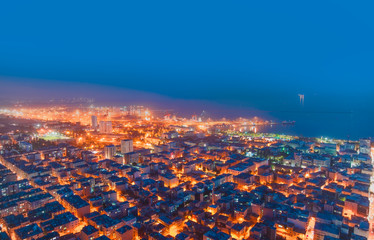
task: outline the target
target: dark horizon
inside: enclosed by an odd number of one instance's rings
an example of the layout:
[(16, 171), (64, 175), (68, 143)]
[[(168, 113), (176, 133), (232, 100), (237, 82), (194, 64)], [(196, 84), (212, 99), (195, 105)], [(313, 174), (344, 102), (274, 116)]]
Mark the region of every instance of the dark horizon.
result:
[[(17, 88), (28, 84), (30, 98), (51, 93), (63, 95), (81, 86), (93, 85), (108, 91), (102, 95), (114, 99), (109, 89), (122, 89), (147, 93), (179, 100), (196, 100), (265, 111), (300, 111), (298, 95), (304, 94), (306, 111), (365, 112), (374, 107), (374, 72), (372, 67), (374, 63), (374, 28), (372, 24), (374, 18), (369, 10), (374, 4), (367, 2), (359, 4), (348, 1), (303, 3), (299, 1), (262, 3), (241, 1), (233, 3), (223, 1), (178, 3), (171, 1), (156, 3), (151, 1), (146, 4), (120, 2), (112, 6), (90, 2), (89, 7), (83, 3), (74, 3), (74, 8), (57, 3), (45, 2), (42, 7), (35, 3), (25, 3), (19, 7), (8, 1), (0, 18), (6, 23), (0, 33), (0, 83), (9, 89), (0, 92), (12, 97), (24, 97), (24, 93), (18, 95)], [(60, 86), (67, 86), (69, 91), (57, 92)], [(48, 6), (51, 11), (44, 11)]]

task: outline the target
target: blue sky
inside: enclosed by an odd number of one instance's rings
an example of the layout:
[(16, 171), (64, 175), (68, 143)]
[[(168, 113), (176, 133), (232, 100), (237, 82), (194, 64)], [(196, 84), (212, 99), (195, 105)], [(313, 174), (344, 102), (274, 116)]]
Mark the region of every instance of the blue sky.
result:
[[(365, 110), (373, 106), (374, 74), (374, 18), (372, 1), (184, 1), (153, 1), (7, 1), (0, 7), (0, 80), (7, 84), (9, 89), (28, 81), (42, 87), (44, 91), (52, 90), (63, 96), (63, 91), (56, 92), (56, 87), (63, 82), (74, 91), (74, 87), (88, 83), (101, 86), (109, 92), (111, 87), (147, 92), (178, 99), (201, 100), (244, 107), (252, 107), (263, 110), (289, 110), (298, 109), (298, 93), (305, 93), (305, 109)], [(30, 89), (30, 96), (37, 93)], [(12, 96), (17, 96), (16, 90)]]

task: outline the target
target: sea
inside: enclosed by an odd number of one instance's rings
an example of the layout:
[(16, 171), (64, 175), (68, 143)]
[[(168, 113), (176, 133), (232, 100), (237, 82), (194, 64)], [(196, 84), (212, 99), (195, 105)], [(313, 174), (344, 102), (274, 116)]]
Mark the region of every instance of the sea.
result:
[(257, 128), (257, 132), (265, 132), (282, 134), (295, 135), (307, 137), (324, 137), (336, 139), (342, 139), (357, 140), (361, 138), (366, 138), (371, 137), (374, 141), (374, 112), (273, 112), (267, 113), (274, 122), (291, 121), (295, 121), (295, 124), (291, 125), (285, 125), (281, 124), (269, 126), (261, 126)]

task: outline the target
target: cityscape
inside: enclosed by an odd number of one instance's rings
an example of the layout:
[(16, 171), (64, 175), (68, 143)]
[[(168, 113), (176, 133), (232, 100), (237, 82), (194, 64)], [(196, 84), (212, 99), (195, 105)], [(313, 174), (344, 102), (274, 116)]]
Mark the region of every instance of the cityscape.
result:
[(302, 1), (298, 0), (234, 1), (221, 0), (63, 1), (40, 0), (36, 1), (2, 1), (0, 19), (0, 181), (0, 240), (374, 240), (374, 1), (326, 0)]
[(248, 119), (240, 118), (234, 120), (209, 118), (205, 112), (186, 118), (167, 112), (155, 113), (147, 107), (134, 105), (121, 107), (106, 106), (96, 107), (90, 101), (85, 105), (25, 106), (21, 105), (0, 109), (0, 164), (1, 174), (0, 193), (1, 239), (37, 240), (70, 239), (94, 240), (117, 239), (179, 240), (284, 239), (327, 240), (342, 239), (371, 239), (373, 235), (373, 169), (372, 162), (374, 150), (370, 138), (362, 138), (357, 141), (340, 139), (316, 138), (257, 132), (258, 127), (269, 124), (298, 124), (293, 122), (275, 122), (257, 118)]

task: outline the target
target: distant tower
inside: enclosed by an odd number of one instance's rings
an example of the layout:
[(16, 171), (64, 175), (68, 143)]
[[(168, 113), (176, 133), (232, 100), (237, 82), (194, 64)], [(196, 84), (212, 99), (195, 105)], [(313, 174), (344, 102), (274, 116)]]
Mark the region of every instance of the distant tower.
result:
[(298, 94), (298, 95), (300, 99), (300, 103), (303, 107), (304, 105), (304, 94)]
[(195, 115), (192, 115), (192, 119), (191, 120), (196, 122), (197, 121), (198, 121), (197, 115), (193, 114)]
[(200, 117), (201, 117), (202, 121), (205, 121), (209, 118), (207, 112), (204, 110), (203, 110)]
[(170, 114), (166, 112), (164, 116), (164, 120), (167, 121), (171, 120), (170, 119), (171, 114)]
[(95, 115), (91, 116), (91, 125), (94, 130), (97, 130), (98, 124), (97, 116), (93, 116)]

